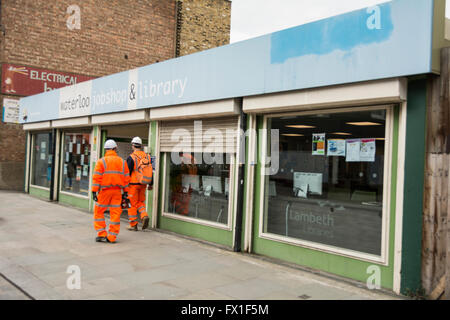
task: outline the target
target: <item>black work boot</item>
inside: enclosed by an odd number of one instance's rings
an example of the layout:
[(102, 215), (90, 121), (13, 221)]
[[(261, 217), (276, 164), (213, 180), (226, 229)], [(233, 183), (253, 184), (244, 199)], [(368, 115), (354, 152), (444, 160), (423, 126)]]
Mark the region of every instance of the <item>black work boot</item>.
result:
[(98, 242), (103, 242), (107, 240), (107, 238), (105, 237), (96, 237), (95, 241)]
[(129, 226), (127, 229), (127, 230), (132, 231), (138, 231), (138, 227), (137, 224), (133, 226)]
[(142, 230), (146, 229), (147, 227), (148, 229), (149, 221), (149, 217), (147, 216), (145, 217), (144, 217), (142, 221), (143, 225), (142, 226)]

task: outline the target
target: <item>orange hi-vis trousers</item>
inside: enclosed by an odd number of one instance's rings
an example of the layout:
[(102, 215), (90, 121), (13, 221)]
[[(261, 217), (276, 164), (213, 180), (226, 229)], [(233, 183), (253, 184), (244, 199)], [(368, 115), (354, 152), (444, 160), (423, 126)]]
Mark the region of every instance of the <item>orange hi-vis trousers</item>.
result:
[[(94, 212), (94, 227), (97, 232), (97, 237), (107, 237), (110, 242), (115, 242), (120, 230), (120, 217), (122, 210), (121, 206), (122, 198), (121, 188), (111, 188), (109, 189), (103, 189), (99, 192), (98, 197), (98, 202), (95, 203)], [(110, 212), (110, 217), (109, 230), (107, 234), (106, 228), (106, 224), (105, 220), (104, 213), (108, 208)]]
[(139, 213), (141, 220), (148, 215), (145, 208), (146, 192), (147, 185), (138, 185), (130, 184), (129, 189), (128, 197), (131, 206), (128, 210), (128, 216), (131, 228), (138, 224), (137, 218), (137, 214)]

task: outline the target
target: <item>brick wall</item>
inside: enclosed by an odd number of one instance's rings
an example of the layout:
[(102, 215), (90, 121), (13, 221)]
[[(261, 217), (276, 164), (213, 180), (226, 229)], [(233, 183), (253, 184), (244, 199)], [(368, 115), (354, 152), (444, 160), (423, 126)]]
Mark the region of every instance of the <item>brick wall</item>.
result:
[[(107, 1), (91, 0), (17, 0), (13, 1), (2, 1), (2, 24), (6, 32), (2, 39), (2, 61), (7, 62), (41, 67), (50, 69), (94, 76), (101, 76), (134, 68), (174, 57), (175, 27), (176, 29), (175, 0), (154, 0), (150, 1), (140, 0), (111, 0)], [(81, 11), (81, 29), (69, 30), (66, 23), (70, 15), (66, 13), (68, 5), (78, 5)]]
[[(24, 170), (25, 148), (26, 134), (21, 125), (1, 122), (0, 125), (0, 189), (19, 190), (23, 190)], [(4, 98), (9, 96), (0, 95), (0, 100), (3, 106), (3, 98)], [(3, 115), (3, 108), (0, 108), (0, 120)]]
[(196, 52), (224, 45), (229, 43), (230, 39), (231, 6), (231, 2), (226, 0), (178, 0), (177, 4), (179, 8), (178, 12), (179, 20), (178, 25), (179, 35), (177, 40), (178, 48), (178, 55), (182, 56)]
[[(131, 69), (175, 57), (176, 43), (178, 43), (181, 55), (187, 54), (226, 44), (229, 40), (231, 3), (225, 0), (182, 0), (183, 3), (177, 15), (177, 0), (111, 0), (107, 1), (93, 0), (10, 0), (1, 2), (0, 63), (9, 63), (96, 77)], [(0, 123), (0, 189), (8, 189), (23, 190), (23, 175), (25, 155), (25, 134), (20, 125)], [(67, 8), (71, 5), (79, 5), (81, 20), (81, 29), (68, 30), (67, 21), (72, 14), (67, 14)], [(178, 24), (178, 38), (177, 35), (177, 16), (183, 18)]]

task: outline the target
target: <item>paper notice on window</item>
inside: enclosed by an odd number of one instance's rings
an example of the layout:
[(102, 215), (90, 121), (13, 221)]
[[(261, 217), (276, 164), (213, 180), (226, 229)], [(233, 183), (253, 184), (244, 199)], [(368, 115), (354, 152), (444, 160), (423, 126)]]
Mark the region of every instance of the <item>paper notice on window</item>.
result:
[(86, 139), (85, 141), (85, 137), (83, 137), (82, 139), (82, 143), (84, 146)]
[(374, 139), (361, 139), (360, 152), (360, 161), (363, 162), (374, 162), (375, 160), (376, 146), (376, 140)]
[(360, 160), (360, 147), (361, 143), (360, 139), (356, 139), (352, 140), (346, 140), (346, 162), (359, 162)]
[(81, 152), (81, 144), (77, 144), (77, 152), (75, 153), (80, 154)]
[(46, 148), (46, 141), (42, 141), (41, 144), (41, 149), (44, 151)]
[(81, 180), (81, 176), (82, 170), (81, 166), (77, 166), (76, 175), (76, 181), (80, 181)]
[(89, 167), (88, 165), (84, 165), (83, 168), (83, 176), (85, 177), (89, 175)]
[(76, 144), (76, 135), (74, 135), (73, 134), (72, 139), (73, 144)]
[(97, 161), (97, 152), (95, 151), (93, 151), (91, 155), (91, 161), (95, 164)]
[(67, 175), (67, 164), (64, 164), (64, 169), (63, 174), (66, 175)]
[(69, 152), (72, 153), (73, 151), (73, 144), (71, 143), (69, 143)]
[(46, 153), (42, 152), (40, 154), (40, 160), (45, 160), (46, 158)]
[(325, 155), (325, 133), (313, 133), (312, 144), (312, 155)]
[(66, 156), (65, 161), (68, 162), (69, 162), (69, 152), (66, 152)]
[(346, 144), (345, 140), (341, 139), (331, 139), (327, 141), (327, 156), (344, 156), (345, 158), (346, 152)]
[(84, 165), (84, 155), (83, 154), (81, 155), (80, 164), (83, 165)]
[(19, 100), (14, 99), (10, 99), (4, 98), (3, 101), (3, 122), (8, 123), (19, 123)]

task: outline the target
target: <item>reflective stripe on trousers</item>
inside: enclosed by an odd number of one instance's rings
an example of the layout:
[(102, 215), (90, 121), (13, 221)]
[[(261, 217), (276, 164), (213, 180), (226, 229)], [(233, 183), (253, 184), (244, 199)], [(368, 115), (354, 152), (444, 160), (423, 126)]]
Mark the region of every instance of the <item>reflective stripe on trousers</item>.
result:
[(139, 185), (131, 184), (129, 188), (129, 198), (131, 206), (128, 210), (128, 214), (130, 226), (135, 226), (137, 223), (137, 214), (139, 213), (141, 220), (148, 215), (145, 209), (146, 191), (147, 185)]
[[(98, 201), (95, 205), (94, 210), (94, 227), (97, 232), (97, 236), (105, 237), (107, 236), (110, 241), (115, 242), (116, 238), (120, 231), (120, 217), (122, 210), (121, 206), (122, 198), (121, 189), (108, 189), (106, 190), (101, 190), (98, 195)], [(104, 213), (108, 207), (110, 212), (110, 216), (109, 231), (107, 235), (106, 231), (106, 225), (104, 215)]]

